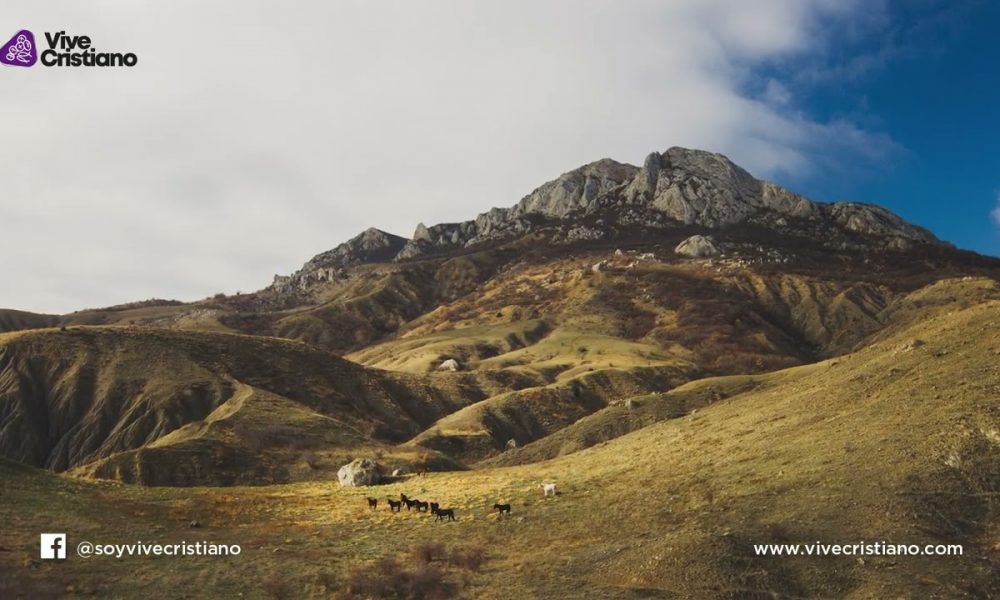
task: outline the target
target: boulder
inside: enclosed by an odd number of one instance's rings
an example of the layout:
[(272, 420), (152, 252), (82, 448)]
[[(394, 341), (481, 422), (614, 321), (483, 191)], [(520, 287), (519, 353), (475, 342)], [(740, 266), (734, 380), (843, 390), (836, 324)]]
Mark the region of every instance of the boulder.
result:
[(375, 485), (380, 482), (380, 470), (378, 465), (374, 460), (365, 458), (359, 458), (341, 467), (338, 471), (338, 479), (342, 487), (349, 487)]
[(511, 438), (506, 442), (505, 449), (509, 450), (517, 448), (517, 443), (515, 439)]
[(460, 370), (460, 365), (457, 360), (453, 359), (447, 359), (441, 363), (438, 367), (438, 371), (449, 371), (454, 372)]
[(710, 236), (694, 235), (681, 242), (674, 250), (676, 254), (692, 258), (701, 258), (714, 257), (722, 254), (714, 241)]

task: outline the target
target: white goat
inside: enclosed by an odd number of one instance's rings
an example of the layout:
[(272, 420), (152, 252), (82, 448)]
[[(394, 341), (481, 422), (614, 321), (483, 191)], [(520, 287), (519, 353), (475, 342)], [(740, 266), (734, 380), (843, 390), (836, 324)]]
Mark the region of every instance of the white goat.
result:
[(556, 483), (543, 483), (539, 485), (539, 488), (543, 489), (543, 495), (546, 496), (550, 495), (555, 496), (556, 494)]

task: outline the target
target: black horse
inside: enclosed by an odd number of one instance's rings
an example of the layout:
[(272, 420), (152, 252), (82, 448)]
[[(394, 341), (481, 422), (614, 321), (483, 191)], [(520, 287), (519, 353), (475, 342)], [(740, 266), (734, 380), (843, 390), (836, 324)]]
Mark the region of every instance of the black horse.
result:
[(493, 510), (498, 511), (501, 516), (506, 513), (508, 516), (511, 512), (511, 504), (493, 504)]
[[(408, 511), (412, 508), (419, 505), (420, 501), (415, 499), (410, 499), (404, 495), (401, 494), (402, 499), (401, 501), (406, 507)], [(419, 506), (418, 509), (419, 511)]]
[(431, 502), (430, 505), (431, 512), (433, 513), (440, 507), (439, 503), (433, 502)]
[(447, 520), (454, 521), (456, 520), (453, 509), (443, 509), (437, 508), (432, 513), (436, 516), (436, 521)]
[(387, 501), (389, 505), (391, 512), (400, 512), (403, 502), (401, 501), (395, 501), (390, 498)]
[(367, 498), (368, 507), (372, 510), (376, 510), (377, 508), (378, 500), (375, 498), (369, 498), (371, 497)]
[(414, 500), (414, 506), (418, 512), (427, 512), (429, 508), (429, 503), (424, 501)]

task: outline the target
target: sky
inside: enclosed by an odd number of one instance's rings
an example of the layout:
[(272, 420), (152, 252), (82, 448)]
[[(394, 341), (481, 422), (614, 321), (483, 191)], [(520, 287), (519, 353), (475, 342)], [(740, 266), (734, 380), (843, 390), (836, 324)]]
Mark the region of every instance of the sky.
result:
[(44, 31), (90, 36), (97, 52), (135, 52), (139, 63), (134, 68), (0, 68), (0, 307), (58, 313), (156, 297), (189, 300), (265, 287), (275, 273), (289, 274), (305, 261), (372, 226), (409, 237), (417, 224), (466, 220), (494, 206), (510, 206), (539, 185), (580, 165), (605, 157), (640, 165), (647, 153), (677, 145), (723, 153), (755, 174), (821, 201), (858, 200), (881, 204), (963, 248), (1000, 256), (1000, 117), (997, 112), (1000, 5), (983, 0), (587, 0), (235, 2), (48, 1), (12, 3), (0, 16), (0, 42), (27, 28), (45, 49)]

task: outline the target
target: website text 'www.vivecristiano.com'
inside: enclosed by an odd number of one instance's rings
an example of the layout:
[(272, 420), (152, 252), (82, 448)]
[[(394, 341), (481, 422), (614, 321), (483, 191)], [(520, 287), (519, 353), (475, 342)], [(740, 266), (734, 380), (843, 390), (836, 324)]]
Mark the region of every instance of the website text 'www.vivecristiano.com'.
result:
[(811, 543), (754, 544), (754, 553), (758, 556), (856, 556), (860, 557), (871, 556), (961, 556), (964, 550), (962, 545), (956, 544), (930, 544), (926, 545), (910, 544), (899, 544), (882, 541), (874, 542), (860, 542), (849, 544), (827, 544), (816, 541)]

